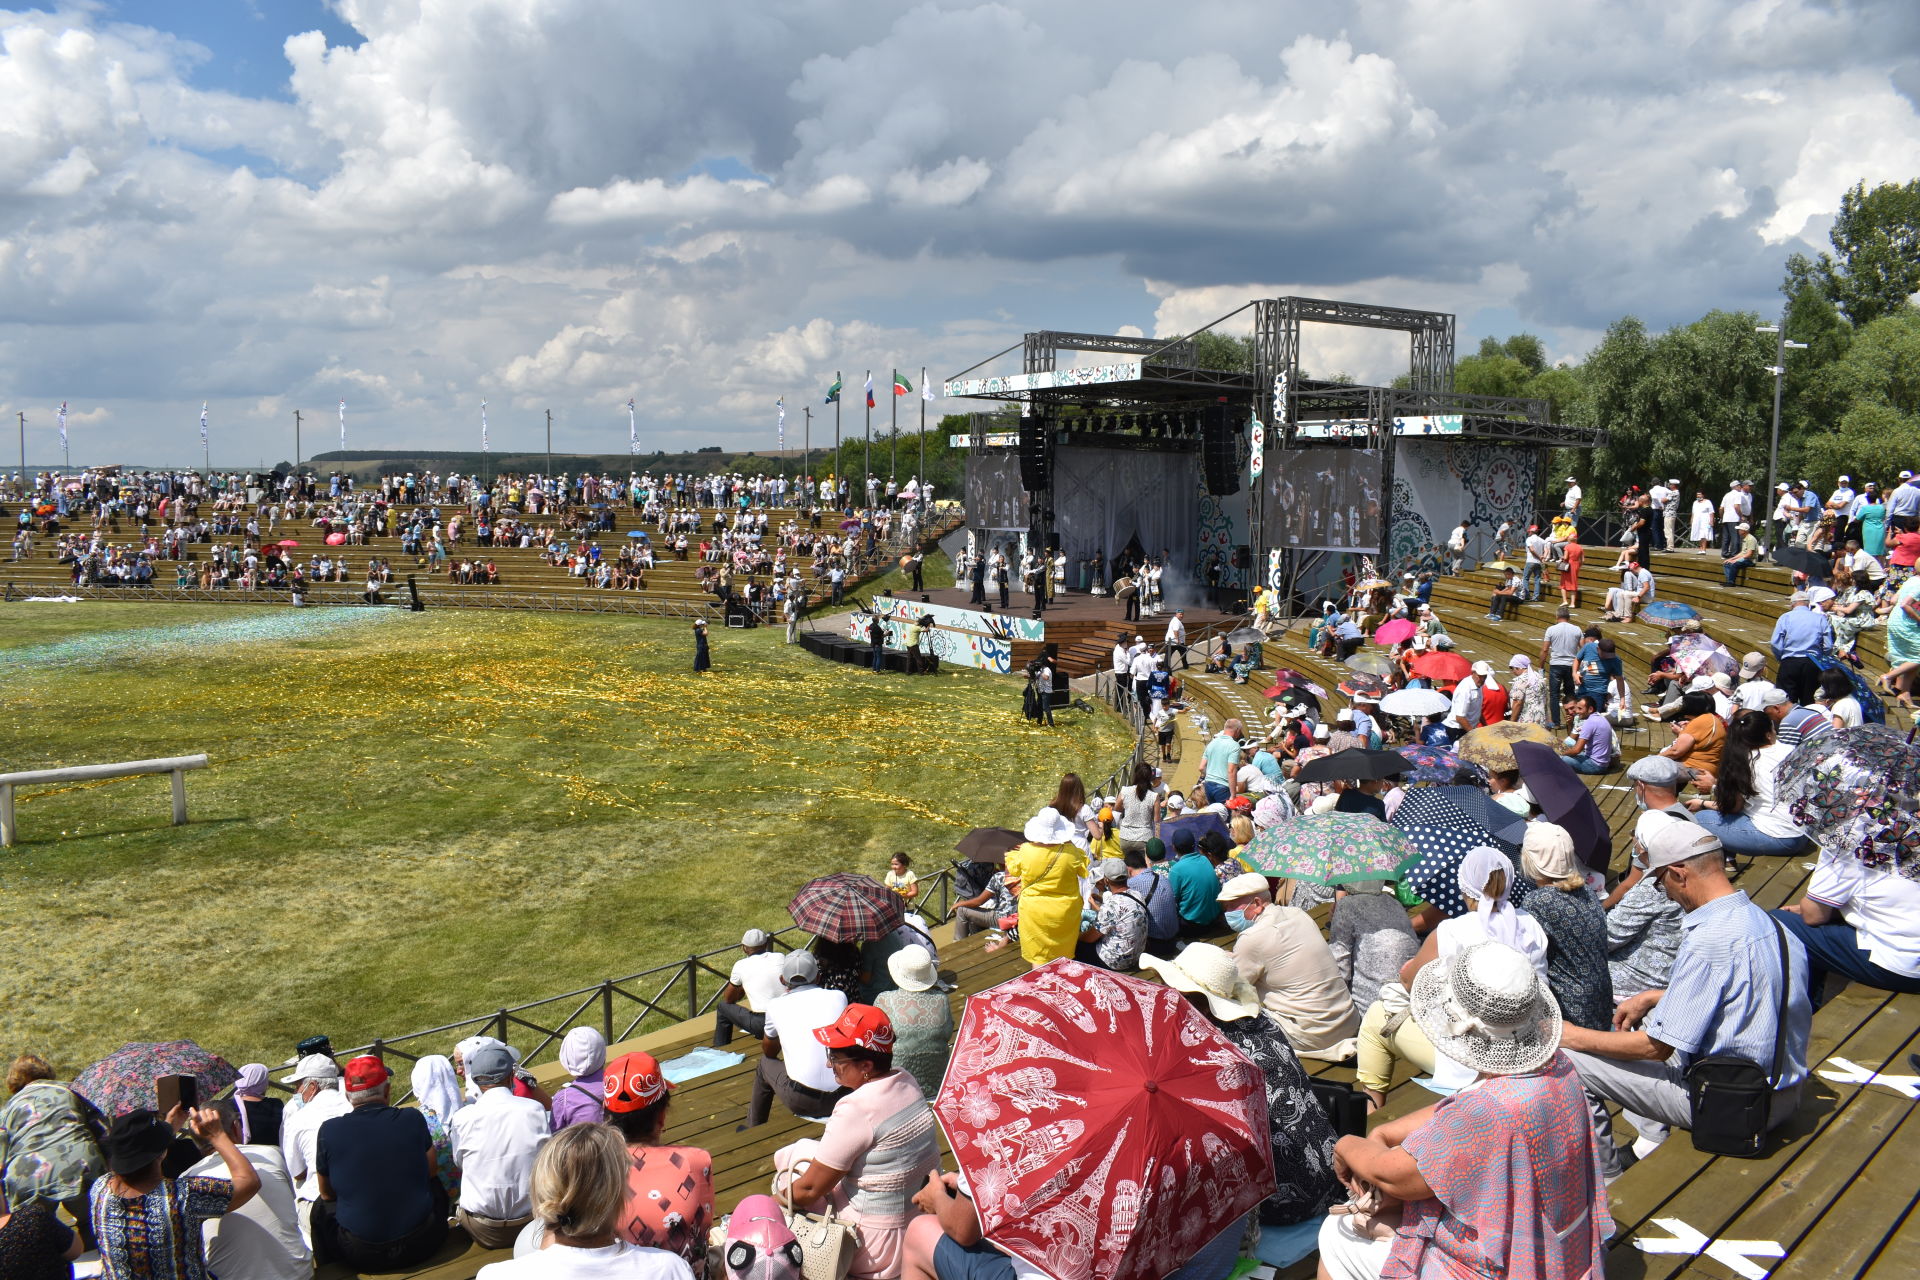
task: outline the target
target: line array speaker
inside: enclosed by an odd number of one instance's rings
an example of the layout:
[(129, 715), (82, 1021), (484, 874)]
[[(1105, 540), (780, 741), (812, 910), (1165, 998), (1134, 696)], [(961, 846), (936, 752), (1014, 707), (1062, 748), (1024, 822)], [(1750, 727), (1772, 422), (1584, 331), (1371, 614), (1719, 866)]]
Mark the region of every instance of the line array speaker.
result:
[(1241, 482), (1238, 432), (1230, 425), (1226, 405), (1214, 404), (1203, 409), (1201, 429), (1201, 457), (1204, 483), (1208, 494), (1215, 496), (1227, 496), (1239, 492)]
[(1019, 458), (1022, 487), (1029, 493), (1040, 492), (1051, 488), (1051, 468), (1053, 444), (1050, 419), (1037, 415), (1022, 418), (1019, 430)]

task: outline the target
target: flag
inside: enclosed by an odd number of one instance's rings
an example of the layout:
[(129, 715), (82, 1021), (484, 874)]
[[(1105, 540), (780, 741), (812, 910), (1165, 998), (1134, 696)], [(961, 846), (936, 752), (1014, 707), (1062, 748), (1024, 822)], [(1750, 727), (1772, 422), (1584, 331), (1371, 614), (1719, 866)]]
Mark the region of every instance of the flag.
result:
[(870, 409), (876, 406), (872, 375), (868, 372), (865, 382), (865, 397), (866, 407)]
[(776, 398), (776, 406), (778, 414), (778, 447), (784, 452), (784, 423), (785, 419), (784, 396)]
[(59, 432), (63, 453), (68, 449), (68, 437), (66, 423), (68, 408), (67, 402), (62, 401), (57, 414), (59, 426)]
[(346, 403), (343, 398), (339, 403), (339, 413), (340, 445), (343, 450), (346, 445)]
[(630, 455), (638, 455), (636, 410), (634, 398), (630, 397), (627, 403), (629, 414), (629, 435)]
[(487, 412), (487, 403), (483, 398), (480, 403), (481, 428), (482, 434), (481, 444), (483, 453), (489, 452), (489, 438)]
[(935, 398), (931, 388), (931, 384), (927, 377), (925, 367), (923, 367), (922, 374), (922, 385), (921, 396), (924, 401), (931, 401)]
[(208, 405), (204, 401), (199, 420), (200, 434), (204, 448), (208, 443)]
[(843, 381), (837, 373), (836, 377), (828, 389), (823, 403), (831, 404), (840, 401), (843, 387)]
[(893, 393), (896, 397), (912, 394), (912, 385), (896, 368), (893, 372)]

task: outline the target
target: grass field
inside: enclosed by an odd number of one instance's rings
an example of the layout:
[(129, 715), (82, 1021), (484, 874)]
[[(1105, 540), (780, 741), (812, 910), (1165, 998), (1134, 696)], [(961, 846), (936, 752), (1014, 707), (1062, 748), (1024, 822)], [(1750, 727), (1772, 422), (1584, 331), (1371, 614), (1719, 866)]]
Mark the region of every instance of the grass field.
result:
[(8, 1053), (34, 1046), (69, 1072), (122, 1041), (191, 1036), (239, 1061), (281, 1059), (301, 1036), (324, 1030), (340, 1045), (440, 1024), (731, 943), (746, 926), (784, 927), (789, 893), (811, 875), (849, 867), (877, 874), (896, 848), (937, 869), (957, 836), (976, 824), (1019, 825), (1069, 767), (1100, 779), (1127, 751), (1127, 728), (1105, 712), (1064, 714), (1051, 732), (1024, 725), (1017, 681), (962, 670), (914, 680), (823, 662), (782, 644), (780, 630), (713, 631), (714, 673), (694, 676), (687, 625), (660, 620), (518, 614), (87, 604), (0, 608), (0, 771), (208, 752), (212, 767), (188, 776), (191, 824), (170, 828), (163, 776), (51, 787), (19, 793), (20, 844), (0, 855), (0, 925), (12, 945), (1, 983)]

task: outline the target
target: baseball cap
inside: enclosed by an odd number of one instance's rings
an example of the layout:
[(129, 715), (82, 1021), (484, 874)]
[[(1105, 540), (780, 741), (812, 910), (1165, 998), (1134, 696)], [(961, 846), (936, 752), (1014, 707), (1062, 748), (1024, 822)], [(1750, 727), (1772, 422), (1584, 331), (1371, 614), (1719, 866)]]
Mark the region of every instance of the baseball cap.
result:
[(1095, 873), (1099, 879), (1108, 881), (1128, 878), (1130, 873), (1124, 860), (1119, 858), (1104, 858), (1095, 866)]
[(1853, 478), (1849, 475), (1843, 475), (1838, 476), (1838, 482), (1843, 483), (1850, 483)]
[(1632, 781), (1665, 789), (1677, 789), (1688, 775), (1681, 765), (1672, 758), (1655, 754), (1643, 757), (1628, 767), (1627, 777)]
[(1228, 902), (1255, 895), (1271, 897), (1266, 877), (1258, 873), (1248, 872), (1233, 877), (1224, 884), (1217, 895), (1217, 901)]
[(499, 1081), (510, 1076), (514, 1065), (514, 1058), (503, 1045), (481, 1045), (463, 1056), (463, 1065), (469, 1079), (481, 1082)]
[(1786, 482), (1779, 482), (1776, 486), (1776, 491), (1784, 492), (1789, 491), (1791, 486)]
[(378, 1087), (389, 1079), (391, 1074), (381, 1059), (371, 1055), (364, 1055), (349, 1060), (344, 1073), (345, 1088), (350, 1092), (357, 1092)]
[(813, 1030), (814, 1038), (828, 1049), (862, 1048), (890, 1053), (894, 1045), (895, 1035), (891, 1021), (883, 1011), (871, 1005), (849, 1004), (833, 1024)]
[(1740, 530), (1750, 530), (1751, 526), (1748, 522), (1738, 522), (1737, 529)]
[(633, 1051), (606, 1064), (604, 1075), (604, 1100), (606, 1108), (610, 1113), (627, 1114), (642, 1110), (656, 1102), (674, 1087), (664, 1077), (657, 1059), (645, 1051)]
[(319, 1054), (310, 1054), (300, 1059), (295, 1071), (282, 1079), (283, 1084), (298, 1084), (315, 1080), (332, 1080), (339, 1079), (341, 1073), (338, 1065), (332, 1058)]
[(1186, 805), (1186, 799), (1184, 795), (1177, 792), (1168, 796), (1166, 803), (1167, 808), (1171, 810), (1178, 810), (1183, 809)]
[(1748, 684), (1741, 690), (1738, 700), (1739, 706), (1745, 710), (1761, 711), (1773, 706), (1786, 705), (1791, 701), (1790, 697), (1784, 690), (1769, 682), (1757, 681)]
[(1659, 825), (1649, 825), (1643, 835), (1636, 827), (1636, 833), (1646, 851), (1645, 869), (1652, 871), (1704, 854), (1722, 850), (1722, 842), (1717, 836), (1695, 822), (1670, 819)]
[(1490, 677), (1495, 674), (1494, 669), (1489, 662), (1482, 660), (1473, 663), (1471, 669), (1472, 674), (1483, 677)]
[(1804, 590), (1797, 590), (1788, 595), (1789, 602), (1794, 604), (1805, 603), (1808, 601), (1808, 593)]
[(769, 935), (763, 930), (756, 928), (751, 928), (744, 933), (741, 940), (741, 947), (755, 947), (768, 945)]
[(1750, 681), (1759, 676), (1765, 669), (1765, 656), (1757, 651), (1750, 651), (1743, 656), (1739, 670), (1742, 677)]
[(789, 983), (796, 981), (813, 982), (818, 977), (818, 962), (811, 952), (796, 949), (783, 958), (782, 976)]

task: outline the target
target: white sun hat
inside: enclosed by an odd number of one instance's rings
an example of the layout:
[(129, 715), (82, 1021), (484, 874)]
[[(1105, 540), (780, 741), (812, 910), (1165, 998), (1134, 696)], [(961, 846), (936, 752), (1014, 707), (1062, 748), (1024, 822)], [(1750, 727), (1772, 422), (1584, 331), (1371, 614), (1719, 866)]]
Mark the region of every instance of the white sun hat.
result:
[(1438, 1052), (1483, 1075), (1520, 1075), (1538, 1070), (1553, 1057), (1561, 1037), (1561, 1011), (1554, 997), (1525, 954), (1504, 944), (1490, 941), (1471, 946), (1448, 959), (1431, 961), (1416, 976), (1410, 996), (1411, 1013)]

